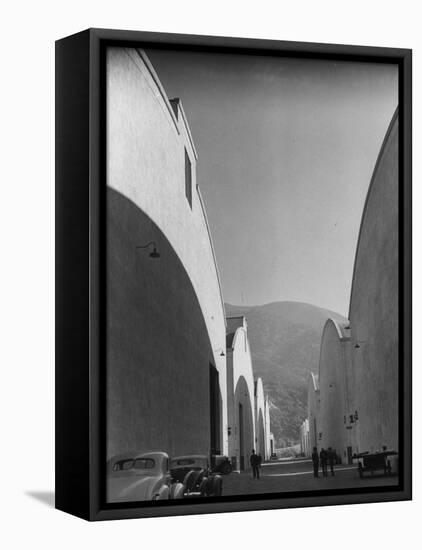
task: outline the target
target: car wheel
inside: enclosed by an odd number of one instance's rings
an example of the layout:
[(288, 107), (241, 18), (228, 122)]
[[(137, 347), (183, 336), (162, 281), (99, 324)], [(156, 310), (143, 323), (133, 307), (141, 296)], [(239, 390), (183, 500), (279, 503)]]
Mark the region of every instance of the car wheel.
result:
[(186, 476), (184, 480), (184, 484), (188, 493), (191, 492), (195, 491), (198, 484), (199, 482), (200, 484), (200, 479), (203, 475), (205, 470), (201, 469), (203, 470), (191, 470)]
[(208, 496), (209, 493), (208, 488), (209, 482), (209, 478), (205, 477), (204, 477), (201, 482), (199, 487), (199, 491), (202, 497), (203, 496)]

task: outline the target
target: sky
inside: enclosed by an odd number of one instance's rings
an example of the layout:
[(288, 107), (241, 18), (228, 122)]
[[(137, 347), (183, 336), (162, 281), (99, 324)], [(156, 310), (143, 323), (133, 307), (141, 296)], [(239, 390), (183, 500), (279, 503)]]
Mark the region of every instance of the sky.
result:
[(257, 305), (284, 300), (310, 303), (347, 316), (354, 260), (363, 206), (376, 160), (388, 126), (398, 103), (398, 77), (396, 65), (340, 62), (258, 56), (172, 51), (148, 50), (148, 55), (169, 97), (181, 98), (198, 154), (197, 179), (204, 201), (211, 230), (225, 301), (237, 305)]

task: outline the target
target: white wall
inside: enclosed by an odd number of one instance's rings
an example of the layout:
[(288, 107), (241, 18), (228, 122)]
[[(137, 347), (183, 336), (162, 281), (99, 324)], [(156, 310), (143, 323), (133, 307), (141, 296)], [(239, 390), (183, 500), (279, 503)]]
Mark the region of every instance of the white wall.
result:
[(398, 420), (399, 416), (398, 396), (399, 378), (399, 267), (398, 200), (399, 193), (398, 150), (399, 119), (395, 114), (379, 155), (367, 197), (362, 219), (355, 261), (349, 314), (353, 346), (353, 374), (355, 405), (359, 415), (359, 448), (360, 452), (381, 450), (383, 446), (394, 450), (398, 450), (399, 438)]
[[(250, 548), (261, 548), (263, 543), (274, 544), (274, 524), (282, 528), (283, 546), (297, 547), (300, 533), (300, 547), (318, 550), (327, 548), (327, 537), (314, 535), (329, 524), (330, 540), (341, 541), (342, 550), (356, 550), (356, 540), (363, 541), (366, 548), (381, 547), (386, 550), (413, 545), (420, 537), (422, 475), (415, 470), (416, 501), (412, 502), (273, 511), (111, 522), (91, 525), (49, 508), (27, 492), (42, 492), (48, 499), (53, 487), (54, 466), (54, 154), (54, 40), (90, 26), (275, 39), (406, 47), (414, 47), (414, 98), (422, 97), (422, 42), (419, 4), (413, 0), (399, 2), (355, 0), (353, 5), (332, 0), (289, 2), (269, 1), (245, 1), (239, 18), (239, 3), (220, 0), (202, 4), (189, 0), (135, 3), (127, 0), (118, 1), (28, 2), (5, 3), (2, 13), (2, 89), (0, 139), (6, 153), (2, 158), (2, 185), (3, 199), (0, 203), (0, 241), (3, 267), (0, 274), (2, 313), (0, 320), (2, 339), (0, 355), (3, 372), (0, 403), (3, 440), (8, 448), (15, 449), (13, 474), (3, 476), (0, 509), (3, 524), (0, 539), (5, 547), (43, 549), (101, 548), (105, 550), (132, 545), (134, 541), (153, 547), (180, 549), (197, 548), (199, 538), (203, 548), (215, 548), (215, 536), (204, 537), (204, 533), (217, 532), (220, 540)], [(422, 218), (419, 214), (414, 221), (415, 243), (414, 280), (422, 280)], [(421, 101), (414, 101), (414, 152), (422, 148)], [(414, 424), (417, 431), (422, 423), (421, 399), (415, 399)], [(422, 208), (422, 185), (414, 185), (415, 212)], [(422, 308), (422, 285), (415, 285), (414, 300), (416, 312)], [(422, 180), (420, 154), (414, 157), (414, 182)], [(422, 385), (422, 369), (415, 368), (414, 385), (417, 391)], [(414, 364), (422, 364), (422, 347), (414, 346)], [(422, 439), (415, 436), (415, 457), (422, 456)], [(415, 336), (421, 327), (420, 316), (415, 315)], [(9, 456), (4, 452), (2, 465), (5, 472)], [(26, 452), (34, 448), (29, 469)], [(188, 529), (189, 537), (178, 536)]]
[(255, 383), (256, 383), (256, 387), (254, 400), (255, 414), (255, 446), (264, 459), (266, 457), (266, 447), (265, 443), (266, 439), (266, 431), (265, 408), (265, 399), (262, 379), (258, 378)]
[[(254, 383), (252, 362), (247, 332), (247, 324), (245, 318), (229, 319), (228, 320), (228, 327), (236, 327), (231, 345), (227, 350), (227, 363), (228, 375), (233, 380), (228, 383), (230, 390), (228, 397), (228, 408), (229, 424), (231, 427), (231, 435), (229, 438), (229, 456), (236, 456), (238, 468), (239, 466), (239, 433), (238, 396), (243, 400), (244, 414), (250, 415), (245, 424), (245, 442), (244, 446), (245, 456), (245, 468), (249, 468), (249, 458), (251, 449), (255, 446), (256, 431), (255, 430), (256, 422), (254, 398)], [(239, 384), (246, 385), (247, 391), (247, 396), (243, 390), (239, 391), (242, 386)]]
[[(219, 374), (220, 388), (223, 401), (222, 413), (223, 453), (227, 452), (226, 363), (220, 352), (225, 346), (225, 316), (217, 269), (205, 212), (196, 184), (196, 154), (181, 112), (177, 119), (150, 63), (144, 52), (126, 48), (109, 48), (107, 55), (107, 185), (121, 193), (132, 201), (155, 222), (167, 238), (186, 269), (194, 288), (205, 320), (214, 354), (214, 361)], [(185, 195), (185, 148), (188, 153), (192, 167), (192, 209)], [(145, 244), (140, 234), (139, 245)]]

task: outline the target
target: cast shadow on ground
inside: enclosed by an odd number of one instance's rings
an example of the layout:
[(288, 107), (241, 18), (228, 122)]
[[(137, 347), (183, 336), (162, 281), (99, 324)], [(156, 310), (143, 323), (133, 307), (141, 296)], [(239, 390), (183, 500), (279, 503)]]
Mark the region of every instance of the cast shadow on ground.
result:
[(54, 508), (55, 504), (55, 492), (53, 491), (26, 491), (25, 494), (30, 497), (34, 499), (51, 508)]

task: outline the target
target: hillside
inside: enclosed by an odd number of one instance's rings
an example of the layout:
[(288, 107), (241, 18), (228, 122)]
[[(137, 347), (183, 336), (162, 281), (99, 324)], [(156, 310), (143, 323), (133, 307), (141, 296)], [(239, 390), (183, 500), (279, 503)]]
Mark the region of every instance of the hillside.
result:
[(308, 372), (318, 370), (320, 344), (323, 327), (328, 317), (344, 320), (339, 314), (305, 303), (287, 302), (276, 302), (260, 306), (238, 306), (226, 304), (226, 312), (227, 316), (240, 314), (246, 316), (255, 377), (263, 377), (264, 386), (270, 397), (271, 405), (271, 427), (278, 445), (289, 442), (297, 442), (299, 438), (299, 427), (306, 414), (307, 386)]

